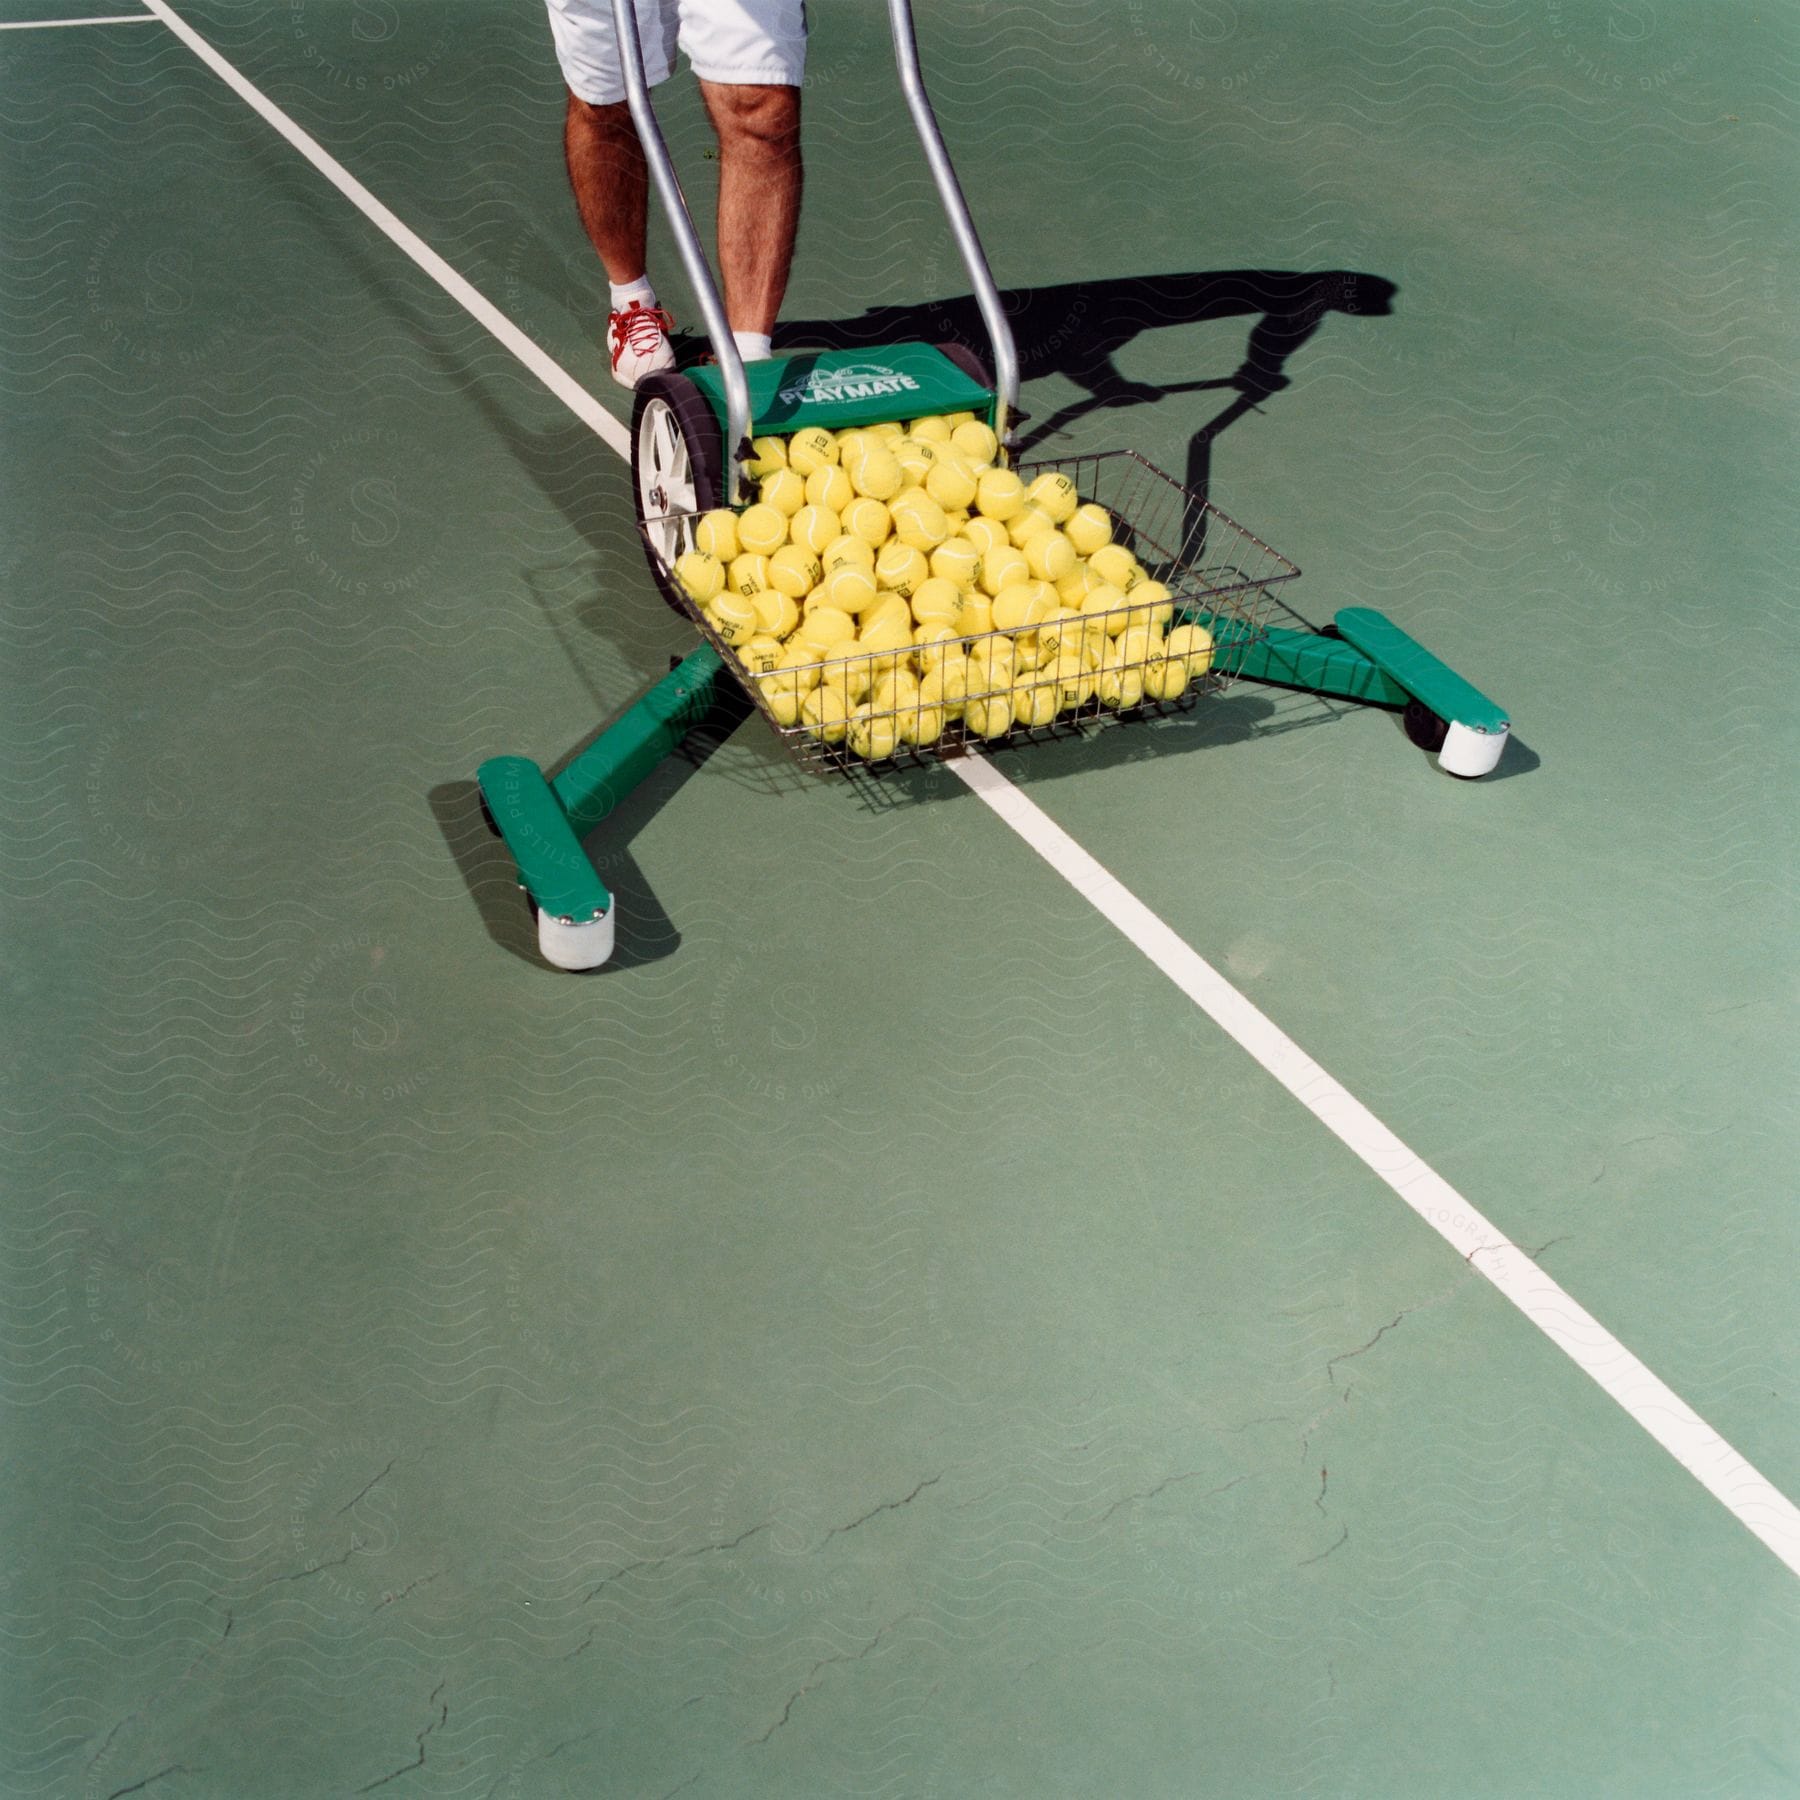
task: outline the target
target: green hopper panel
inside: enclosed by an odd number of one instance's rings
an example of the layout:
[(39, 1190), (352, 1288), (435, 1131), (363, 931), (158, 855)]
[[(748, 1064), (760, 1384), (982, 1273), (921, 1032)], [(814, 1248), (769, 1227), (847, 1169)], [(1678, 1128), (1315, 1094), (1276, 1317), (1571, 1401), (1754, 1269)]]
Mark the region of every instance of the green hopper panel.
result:
[(1308, 629), (1272, 627), (1259, 631), (1240, 620), (1213, 617), (1198, 608), (1187, 608), (1183, 616), (1212, 630), (1217, 643), (1217, 665), (1243, 678), (1390, 707), (1403, 707), (1410, 696), (1379, 665), (1349, 642)]
[[(905, 343), (866, 350), (820, 350), (752, 362), (746, 365), (754, 434), (784, 436), (813, 425), (835, 430), (956, 411), (971, 411), (991, 422), (995, 396), (934, 347), (924, 343)], [(722, 378), (716, 365), (704, 365), (683, 371), (707, 399), (725, 430), (727, 411)]]
[(1337, 611), (1334, 622), (1342, 637), (1371, 659), (1389, 679), (1401, 685), (1405, 696), (1414, 697), (1445, 720), (1490, 734), (1506, 732), (1510, 726), (1506, 712), (1377, 610), (1359, 607)]
[(569, 818), (537, 764), (524, 757), (505, 756), (488, 759), (480, 767), (476, 776), (489, 812), (517, 865), (520, 881), (540, 909), (553, 917), (585, 922), (611, 911), (611, 896), (591, 865)]

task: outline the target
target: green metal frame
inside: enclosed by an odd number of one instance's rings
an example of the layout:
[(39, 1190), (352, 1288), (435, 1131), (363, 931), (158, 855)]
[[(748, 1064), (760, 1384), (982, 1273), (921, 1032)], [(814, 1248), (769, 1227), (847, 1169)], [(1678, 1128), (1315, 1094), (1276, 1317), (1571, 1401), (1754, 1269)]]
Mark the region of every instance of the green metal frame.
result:
[(542, 912), (572, 925), (603, 918), (612, 910), (612, 897), (587, 857), (582, 839), (623, 803), (713, 709), (725, 668), (714, 647), (704, 642), (553, 777), (546, 777), (535, 761), (519, 756), (497, 756), (482, 763), (476, 777), (490, 820), (515, 860), (521, 884)]
[[(995, 403), (995, 392), (974, 380), (933, 345), (912, 342), (861, 350), (811, 351), (747, 363), (753, 433), (785, 436), (812, 425), (837, 430), (949, 412), (972, 411), (991, 424)], [(683, 370), (713, 408), (723, 433), (728, 429), (723, 378), (715, 364)]]

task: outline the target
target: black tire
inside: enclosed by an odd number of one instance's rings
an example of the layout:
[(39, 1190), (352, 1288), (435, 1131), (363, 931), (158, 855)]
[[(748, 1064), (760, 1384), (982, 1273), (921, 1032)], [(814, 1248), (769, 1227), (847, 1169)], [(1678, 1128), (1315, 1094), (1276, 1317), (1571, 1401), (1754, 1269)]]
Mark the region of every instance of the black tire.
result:
[[(659, 534), (656, 522), (721, 506), (725, 490), (722, 431), (711, 407), (695, 385), (681, 374), (666, 371), (650, 374), (636, 387), (632, 418), (632, 480), (636, 512), (652, 577), (667, 604), (686, 617), (691, 605), (664, 569), (687, 544), (682, 533), (672, 525)], [(664, 554), (661, 559), (651, 540), (659, 537)]]
[(495, 838), (501, 838), (502, 834), (486, 799), (478, 788), (477, 793), (478, 803), (481, 819), (488, 832)]
[(1416, 699), (1408, 702), (1403, 715), (1404, 728), (1409, 739), (1414, 745), (1428, 752), (1435, 753), (1441, 749), (1447, 737), (1449, 723)]

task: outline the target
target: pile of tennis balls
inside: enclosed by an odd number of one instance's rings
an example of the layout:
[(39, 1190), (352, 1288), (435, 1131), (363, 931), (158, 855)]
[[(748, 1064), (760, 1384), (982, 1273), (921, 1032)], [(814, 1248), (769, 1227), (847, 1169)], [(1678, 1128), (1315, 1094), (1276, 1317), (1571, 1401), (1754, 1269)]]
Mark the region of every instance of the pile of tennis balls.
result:
[(1198, 624), (1174, 625), (1172, 595), (1114, 537), (1113, 517), (1057, 471), (1029, 482), (998, 464), (995, 433), (969, 412), (832, 432), (818, 427), (753, 441), (759, 498), (740, 512), (720, 508), (699, 517), (693, 549), (677, 558), (675, 577), (753, 678), (775, 719), (874, 762), (935, 741), (956, 722), (974, 738), (993, 739), (1094, 703), (1114, 710), (1177, 697), (1213, 663), (1213, 637)]

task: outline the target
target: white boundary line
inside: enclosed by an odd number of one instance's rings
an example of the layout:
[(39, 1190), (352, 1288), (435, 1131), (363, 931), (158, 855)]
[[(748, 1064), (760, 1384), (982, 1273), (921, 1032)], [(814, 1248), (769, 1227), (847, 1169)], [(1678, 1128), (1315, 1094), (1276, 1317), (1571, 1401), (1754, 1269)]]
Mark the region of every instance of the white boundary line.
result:
[[(971, 755), (948, 764), (991, 810), (1592, 1379), (1792, 1571), (1800, 1575), (1800, 1511), (1522, 1251), (1498, 1230), (986, 759)], [(156, 16), (375, 224), (622, 456), (629, 454), (629, 433), (584, 389), (160, 0), (145, 0)]]
[(48, 29), (80, 26), (153, 23), (157, 21), (156, 15), (150, 12), (128, 15), (119, 15), (22, 21), (0, 22), (0, 30)]
[(559, 399), (610, 446), (623, 455), (629, 454), (629, 433), (587, 390), (422, 240), (281, 109), (272, 102), (162, 0), (144, 0), (153, 13), (212, 70), (445, 291), (517, 357)]

